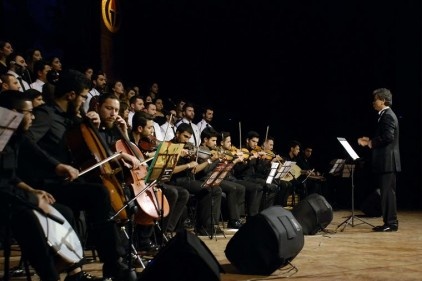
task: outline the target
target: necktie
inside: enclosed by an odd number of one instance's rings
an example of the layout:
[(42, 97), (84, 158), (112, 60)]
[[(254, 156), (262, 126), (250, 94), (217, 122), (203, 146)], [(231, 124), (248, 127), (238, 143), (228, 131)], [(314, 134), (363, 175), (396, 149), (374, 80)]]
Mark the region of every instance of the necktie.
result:
[(21, 86), (23, 92), (24, 91), (26, 90), (23, 82), (22, 77), (18, 76), (17, 78)]

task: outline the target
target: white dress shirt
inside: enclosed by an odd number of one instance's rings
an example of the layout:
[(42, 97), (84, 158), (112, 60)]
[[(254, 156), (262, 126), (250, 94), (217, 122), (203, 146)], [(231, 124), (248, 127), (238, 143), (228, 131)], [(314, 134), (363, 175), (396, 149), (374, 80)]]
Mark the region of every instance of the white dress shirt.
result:
[(176, 127), (168, 122), (167, 122), (160, 126), (161, 127), (161, 131), (164, 137), (165, 142), (166, 141), (169, 141), (173, 139), (175, 136)]

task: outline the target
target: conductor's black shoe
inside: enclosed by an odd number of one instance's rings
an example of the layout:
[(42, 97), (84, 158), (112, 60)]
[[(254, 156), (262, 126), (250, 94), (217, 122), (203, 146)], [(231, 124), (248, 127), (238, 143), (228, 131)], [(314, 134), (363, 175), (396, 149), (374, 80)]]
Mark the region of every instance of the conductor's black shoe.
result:
[(398, 231), (398, 225), (383, 225), (381, 226), (377, 226), (372, 229), (375, 232), (394, 232)]

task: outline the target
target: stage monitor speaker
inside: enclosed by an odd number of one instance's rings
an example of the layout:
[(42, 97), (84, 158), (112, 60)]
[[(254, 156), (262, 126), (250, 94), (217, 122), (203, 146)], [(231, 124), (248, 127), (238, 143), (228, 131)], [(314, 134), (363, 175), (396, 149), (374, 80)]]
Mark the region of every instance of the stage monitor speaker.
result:
[(297, 221), (301, 224), (303, 231), (303, 235), (313, 235), (322, 230), (326, 228), (331, 222), (333, 218), (333, 210), (331, 206), (327, 200), (322, 196), (316, 193), (314, 193), (309, 195), (292, 208), (292, 213)]
[(286, 266), (292, 260), (297, 256), (304, 246), (304, 238), (301, 227), (290, 211), (287, 210), (280, 206), (271, 206), (255, 216), (248, 218), (247, 222), (241, 227), (229, 241), (225, 250), (225, 254), (227, 258), (241, 273), (246, 274), (269, 275), (279, 268)]
[(187, 281), (195, 281), (199, 280), (210, 281), (215, 281), (220, 280), (220, 274), (223, 270), (214, 256), (203, 241), (190, 232), (184, 230), (177, 233), (175, 237), (170, 240), (149, 263), (142, 272), (139, 280), (146, 281), (154, 281), (161, 280), (172, 281), (170, 280), (178, 281), (182, 280)]

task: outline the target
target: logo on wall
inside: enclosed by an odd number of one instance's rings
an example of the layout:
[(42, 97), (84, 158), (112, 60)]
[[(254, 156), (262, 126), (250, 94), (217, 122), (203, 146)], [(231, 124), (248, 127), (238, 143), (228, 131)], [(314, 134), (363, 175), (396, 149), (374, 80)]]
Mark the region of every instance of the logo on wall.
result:
[(102, 0), (102, 6), (101, 4), (102, 14), (102, 19), (105, 25), (110, 32), (114, 33), (118, 32), (119, 29), (121, 24), (121, 15), (120, 2), (117, 0)]

